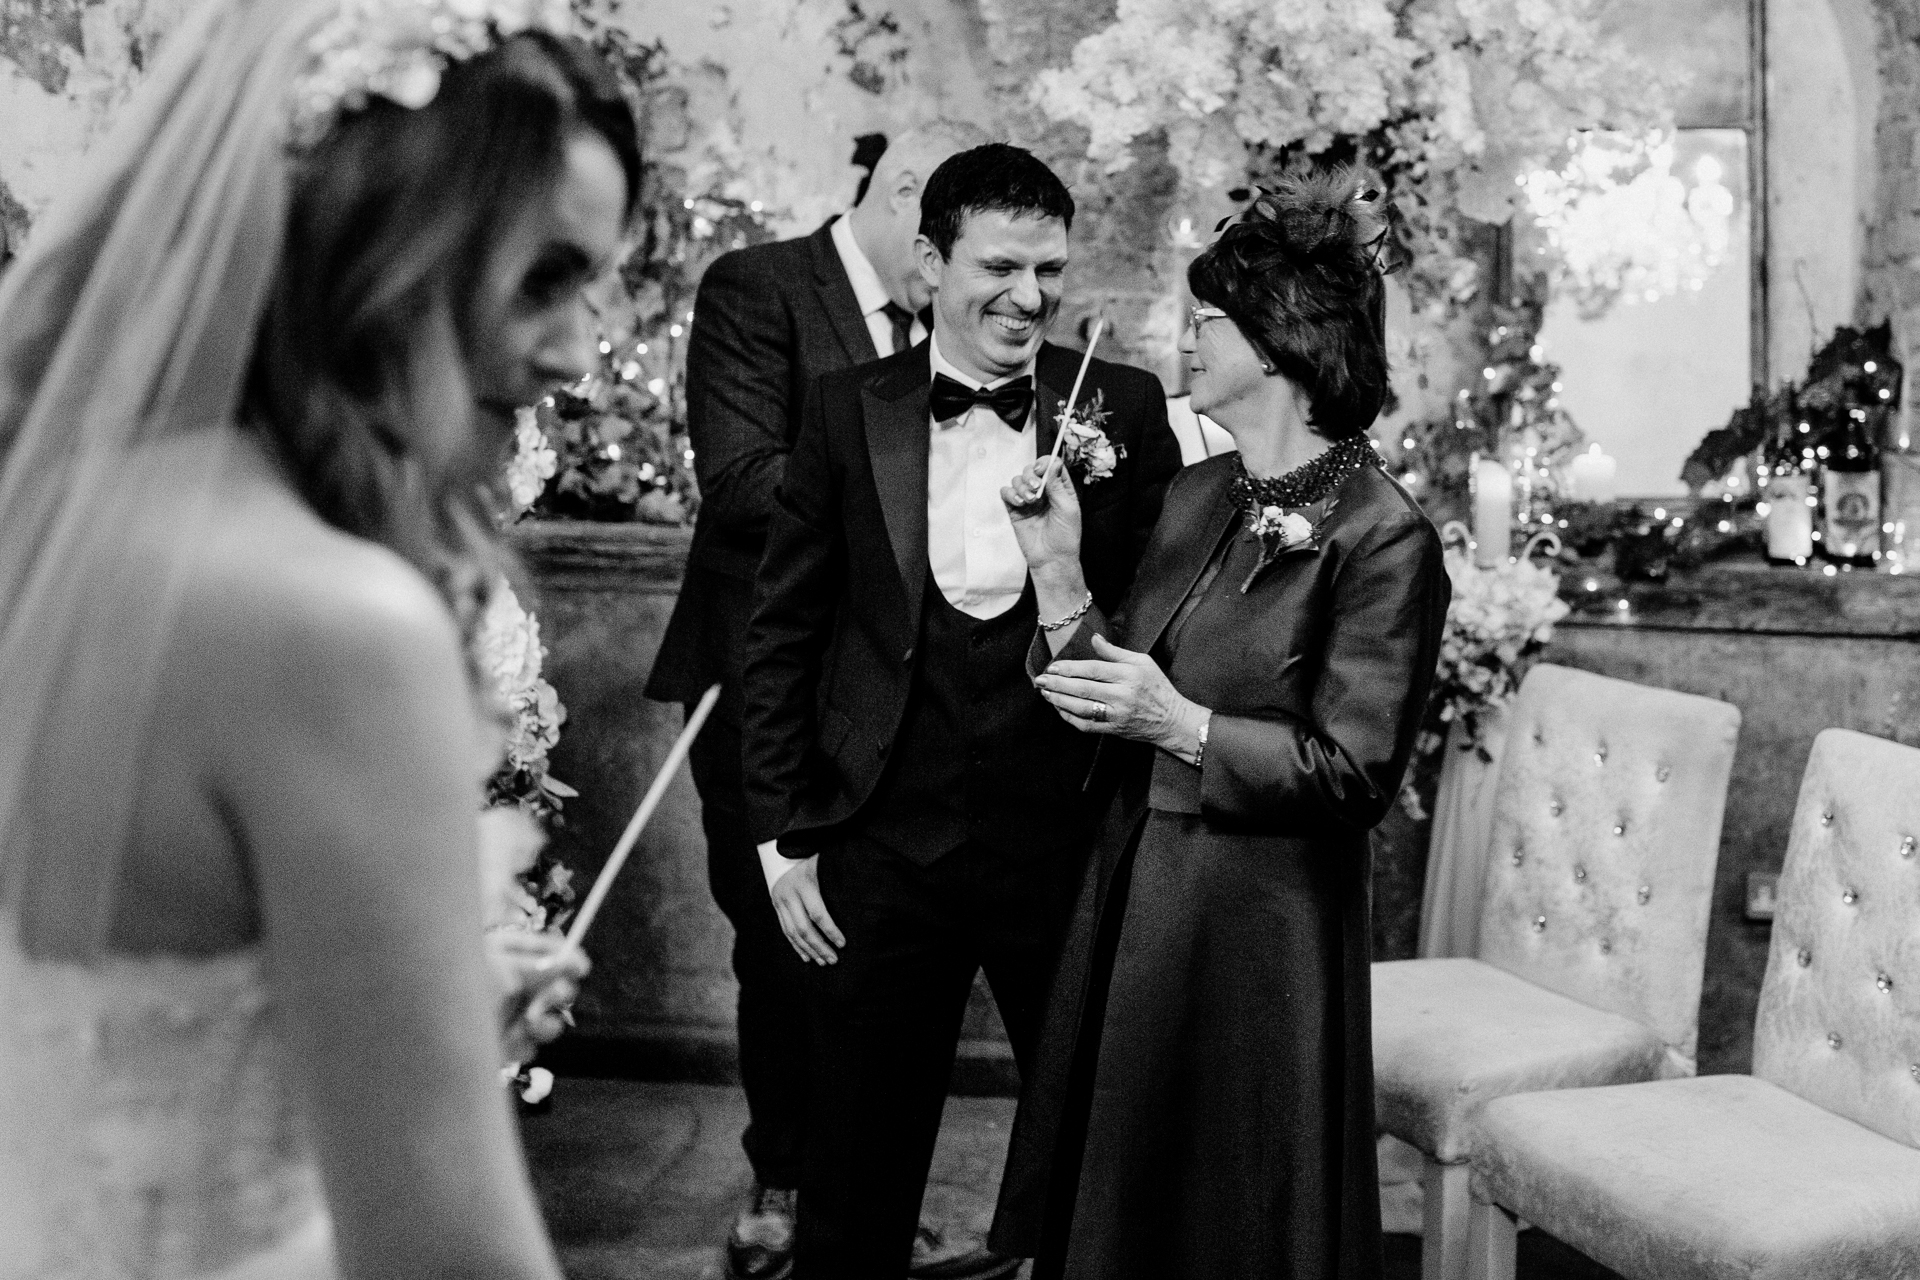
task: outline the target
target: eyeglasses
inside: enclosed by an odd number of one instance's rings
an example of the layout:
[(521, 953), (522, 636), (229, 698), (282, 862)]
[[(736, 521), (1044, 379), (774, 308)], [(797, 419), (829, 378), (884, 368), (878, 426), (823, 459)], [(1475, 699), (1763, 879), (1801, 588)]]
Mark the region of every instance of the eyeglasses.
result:
[(1191, 329), (1197, 334), (1206, 322), (1217, 319), (1229, 318), (1224, 310), (1209, 305), (1194, 304), (1189, 307), (1189, 321)]

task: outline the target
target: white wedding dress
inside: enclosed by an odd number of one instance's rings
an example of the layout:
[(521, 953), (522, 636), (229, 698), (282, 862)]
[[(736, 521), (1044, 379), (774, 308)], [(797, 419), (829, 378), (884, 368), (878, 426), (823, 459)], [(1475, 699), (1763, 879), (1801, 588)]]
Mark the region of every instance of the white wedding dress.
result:
[(110, 958), (87, 965), (30, 961), (7, 920), (0, 929), (0, 1170), (0, 1276), (7, 1280), (320, 1280), (334, 1276), (327, 1216), (315, 1167), (308, 1157), (282, 1076), (282, 1052), (257, 947), (209, 958)]

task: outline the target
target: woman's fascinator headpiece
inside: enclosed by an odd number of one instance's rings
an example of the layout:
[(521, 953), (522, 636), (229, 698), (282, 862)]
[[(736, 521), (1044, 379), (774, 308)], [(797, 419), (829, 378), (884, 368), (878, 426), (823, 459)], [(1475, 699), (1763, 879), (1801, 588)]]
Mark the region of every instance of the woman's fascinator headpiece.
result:
[(1246, 206), (1216, 223), (1216, 236), (1224, 236), (1237, 227), (1260, 227), (1284, 240), (1291, 255), (1312, 263), (1333, 261), (1363, 253), (1382, 276), (1390, 275), (1407, 264), (1395, 254), (1387, 204), (1379, 190), (1354, 168), (1343, 166), (1336, 169), (1286, 175), (1269, 190), (1256, 185), (1231, 194), (1247, 201)]
[(291, 140), (296, 147), (310, 147), (324, 137), (342, 112), (361, 109), (373, 98), (383, 98), (409, 110), (423, 108), (436, 98), (446, 66), (478, 55), (523, 31), (540, 31), (561, 37), (573, 33), (569, 0), (342, 0), (337, 14), (316, 32), (311, 42), (312, 63), (296, 80), (290, 125)]

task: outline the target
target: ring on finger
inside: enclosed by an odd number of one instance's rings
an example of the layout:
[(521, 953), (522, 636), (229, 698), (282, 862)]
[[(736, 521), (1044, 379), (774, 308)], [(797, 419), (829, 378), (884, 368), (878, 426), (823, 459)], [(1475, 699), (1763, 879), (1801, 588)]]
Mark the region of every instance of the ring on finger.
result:
[(1092, 717), (1096, 722), (1105, 723), (1108, 718), (1108, 704), (1096, 701), (1093, 708)]

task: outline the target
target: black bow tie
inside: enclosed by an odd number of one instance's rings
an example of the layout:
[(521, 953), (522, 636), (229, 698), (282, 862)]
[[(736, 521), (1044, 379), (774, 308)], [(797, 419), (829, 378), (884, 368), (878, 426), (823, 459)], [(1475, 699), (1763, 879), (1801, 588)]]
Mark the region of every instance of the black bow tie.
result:
[(935, 374), (929, 402), (933, 420), (943, 422), (960, 417), (976, 406), (988, 408), (1000, 417), (1014, 431), (1023, 431), (1035, 398), (1030, 375), (1021, 375), (996, 388), (975, 390), (944, 374)]

